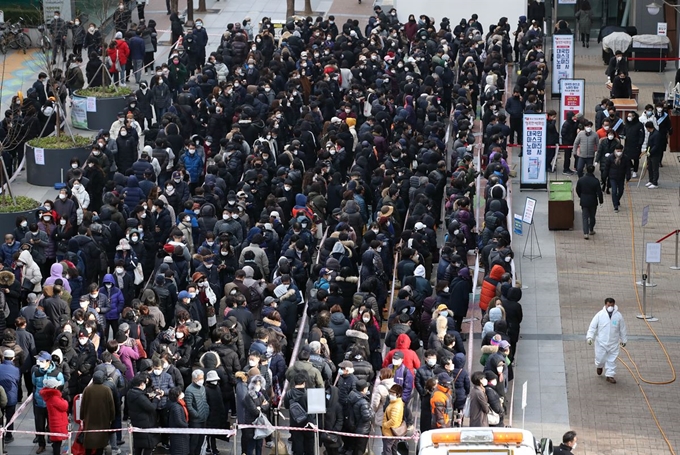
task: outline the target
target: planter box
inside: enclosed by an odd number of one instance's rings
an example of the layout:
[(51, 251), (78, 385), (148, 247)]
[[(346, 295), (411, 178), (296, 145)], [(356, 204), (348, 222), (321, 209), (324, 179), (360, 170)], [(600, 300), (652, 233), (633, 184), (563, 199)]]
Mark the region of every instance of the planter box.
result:
[[(0, 213), (0, 228), (1, 232), (8, 233), (12, 233), (16, 228), (16, 224), (15, 222), (17, 217), (22, 215), (26, 217), (29, 223), (35, 222), (36, 218), (37, 210), (37, 206), (36, 208), (28, 211), (22, 211), (6, 213)], [(21, 239), (16, 239), (17, 241), (21, 241)]]
[(124, 111), (127, 104), (126, 96), (107, 98), (101, 98), (87, 97), (79, 96), (76, 91), (72, 99), (71, 120), (72, 124), (75, 128), (96, 131), (103, 129), (108, 131), (112, 124), (117, 118), (118, 112)]
[(74, 156), (80, 159), (81, 164), (85, 162), (90, 153), (90, 148), (80, 147), (65, 149), (37, 149), (26, 143), (25, 151), (27, 178), (27, 182), (32, 185), (53, 187), (55, 183), (62, 182), (62, 170), (64, 175), (70, 168), (70, 161)]

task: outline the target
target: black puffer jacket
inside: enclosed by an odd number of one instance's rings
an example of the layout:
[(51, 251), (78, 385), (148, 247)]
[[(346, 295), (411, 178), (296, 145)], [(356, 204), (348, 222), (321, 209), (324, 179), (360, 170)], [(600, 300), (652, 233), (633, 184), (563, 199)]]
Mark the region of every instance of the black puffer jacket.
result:
[(625, 123), (625, 134), (626, 138), (624, 148), (624, 154), (630, 158), (639, 157), (643, 143), (644, 143), (645, 133), (644, 125), (638, 120)]
[(611, 154), (605, 161), (603, 171), (603, 179), (608, 178), (617, 182), (622, 182), (631, 178), (631, 163), (628, 157), (624, 155), (617, 159), (616, 154)]
[(350, 429), (353, 433), (364, 435), (368, 435), (371, 427), (371, 423), (375, 417), (374, 413), (371, 409), (368, 398), (364, 395), (355, 390), (350, 393), (348, 400), (348, 403), (351, 407), (351, 411), (354, 416), (355, 427)]

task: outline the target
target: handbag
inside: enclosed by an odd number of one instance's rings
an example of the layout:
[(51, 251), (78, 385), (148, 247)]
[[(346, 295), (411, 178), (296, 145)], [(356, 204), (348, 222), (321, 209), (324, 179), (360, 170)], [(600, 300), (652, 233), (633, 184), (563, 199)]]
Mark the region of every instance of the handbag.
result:
[(253, 425), (264, 427), (265, 428), (255, 428), (254, 439), (258, 440), (263, 439), (271, 435), (274, 431), (274, 427), (264, 414), (261, 411), (259, 415), (253, 423)]
[(115, 69), (117, 72), (121, 72), (122, 70), (122, 69), (119, 58), (119, 50), (116, 50), (116, 56)]
[(403, 436), (406, 434), (407, 430), (407, 426), (405, 420), (402, 420), (402, 423), (398, 426), (391, 429), (393, 435), (396, 436)]
[(463, 416), (469, 418), (470, 416), (470, 399), (469, 395), (466, 399), (465, 404), (463, 410)]
[(144, 280), (144, 275), (141, 263), (138, 263), (135, 268), (134, 271), (134, 284), (137, 285), (141, 284)]
[(491, 425), (498, 425), (500, 422), (500, 415), (492, 410), (493, 409), (490, 409), (487, 415), (488, 424)]

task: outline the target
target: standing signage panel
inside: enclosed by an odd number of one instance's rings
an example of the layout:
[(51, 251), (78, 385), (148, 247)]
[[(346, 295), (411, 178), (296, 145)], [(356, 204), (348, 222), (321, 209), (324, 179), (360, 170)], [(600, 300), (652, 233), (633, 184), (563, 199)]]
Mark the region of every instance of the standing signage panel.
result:
[(546, 114), (525, 114), (523, 117), (523, 124), (524, 128), (523, 137), (523, 155), (521, 159), (521, 168), (520, 189), (547, 189), (546, 158), (546, 140), (547, 118)]
[(562, 123), (566, 120), (568, 112), (579, 113), (585, 113), (585, 79), (562, 79), (560, 82), (560, 94), (561, 92), (560, 106), (559, 127), (561, 128)]
[(560, 79), (573, 79), (574, 75), (574, 37), (571, 35), (553, 35), (553, 57), (552, 80), (552, 95), (560, 94)]

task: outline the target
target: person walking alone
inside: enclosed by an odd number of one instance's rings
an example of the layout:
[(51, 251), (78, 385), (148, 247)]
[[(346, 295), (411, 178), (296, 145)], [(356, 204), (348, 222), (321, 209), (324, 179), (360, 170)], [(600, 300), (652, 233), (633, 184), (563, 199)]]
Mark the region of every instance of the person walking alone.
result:
[(625, 321), (618, 308), (613, 298), (609, 297), (605, 299), (603, 310), (602, 308), (593, 318), (590, 324), (586, 337), (588, 345), (595, 345), (595, 362), (597, 375), (601, 375), (604, 369), (607, 383), (617, 384), (614, 377), (616, 373), (616, 360), (619, 354), (619, 347), (626, 347), (627, 339), (627, 331)]
[(646, 184), (647, 188), (653, 189), (658, 188), (659, 170), (662, 157), (666, 146), (665, 139), (655, 128), (653, 122), (647, 120), (645, 127), (649, 134), (647, 143), (648, 147), (648, 156), (647, 163), (649, 174), (649, 182)]
[(582, 177), (577, 181), (576, 192), (580, 199), (580, 203), (582, 214), (584, 239), (588, 240), (590, 235), (595, 235), (594, 227), (596, 222), (596, 215), (598, 203), (603, 205), (603, 195), (599, 180), (594, 175), (594, 165), (588, 165), (586, 169), (586, 175)]
[(617, 214), (619, 211), (620, 200), (623, 195), (625, 187), (625, 182), (629, 181), (631, 177), (631, 160), (624, 156), (623, 145), (619, 144), (615, 148), (614, 153), (609, 155), (606, 159), (602, 171), (603, 181), (609, 180), (611, 188), (612, 204), (613, 202), (614, 210)]
[(593, 164), (596, 153), (599, 143), (599, 139), (598, 134), (592, 131), (593, 123), (589, 120), (585, 126), (584, 130), (578, 133), (573, 143), (573, 152), (577, 159), (576, 165), (578, 177), (581, 178), (585, 167)]

